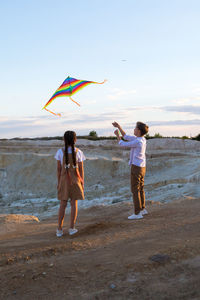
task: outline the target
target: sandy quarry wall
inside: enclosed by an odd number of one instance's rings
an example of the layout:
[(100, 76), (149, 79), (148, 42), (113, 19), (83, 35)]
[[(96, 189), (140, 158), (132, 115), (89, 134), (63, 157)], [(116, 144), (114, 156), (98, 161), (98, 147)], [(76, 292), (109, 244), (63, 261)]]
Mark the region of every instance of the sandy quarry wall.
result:
[[(26, 198), (43, 197), (51, 198), (56, 197), (56, 163), (54, 156), (57, 150), (63, 145), (62, 141), (16, 141), (3, 141), (0, 145), (0, 193), (1, 201), (13, 201)], [(146, 185), (149, 192), (159, 186), (166, 186), (169, 184), (183, 184), (188, 183), (195, 184), (199, 184), (200, 172), (200, 143), (196, 141), (176, 139), (153, 139), (147, 141), (147, 168)], [(84, 164), (85, 165), (86, 191), (88, 198), (96, 197), (100, 195), (106, 194), (111, 191), (117, 191), (121, 188), (126, 187), (129, 194), (129, 168), (128, 164), (129, 154), (129, 149), (122, 149), (118, 146), (116, 141), (98, 141), (78, 140), (77, 145), (83, 151), (87, 158)]]

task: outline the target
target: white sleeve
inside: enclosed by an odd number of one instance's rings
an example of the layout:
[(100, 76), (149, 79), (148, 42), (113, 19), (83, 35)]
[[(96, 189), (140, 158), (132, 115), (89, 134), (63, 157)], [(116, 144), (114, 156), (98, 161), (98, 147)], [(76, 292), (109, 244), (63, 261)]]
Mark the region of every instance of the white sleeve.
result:
[(135, 137), (137, 136), (130, 136), (125, 134), (123, 137), (125, 140), (131, 141), (137, 138)]
[(77, 155), (77, 162), (81, 162), (85, 160), (86, 160), (86, 158), (82, 151), (80, 150), (78, 150)]
[(119, 141), (119, 145), (122, 147), (136, 147), (138, 143), (138, 141), (139, 140), (135, 139), (134, 140), (127, 142), (121, 140)]
[(60, 148), (56, 153), (54, 157), (56, 160), (61, 162), (62, 165), (62, 157), (63, 159), (62, 151)]

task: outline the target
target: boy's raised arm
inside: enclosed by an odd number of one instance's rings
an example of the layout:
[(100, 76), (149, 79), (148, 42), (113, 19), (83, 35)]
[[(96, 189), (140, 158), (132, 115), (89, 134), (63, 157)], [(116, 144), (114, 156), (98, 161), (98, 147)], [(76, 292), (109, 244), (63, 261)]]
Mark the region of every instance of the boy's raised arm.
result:
[(125, 141), (121, 140), (120, 133), (119, 135), (119, 131), (117, 128), (114, 132), (114, 133), (116, 136), (120, 146), (125, 147), (135, 147), (137, 144), (137, 139), (134, 138), (133, 140), (126, 142), (128, 141)]
[(126, 134), (125, 132), (122, 128), (117, 122), (113, 122), (112, 125), (117, 128), (118, 128), (124, 138), (124, 134), (125, 136)]

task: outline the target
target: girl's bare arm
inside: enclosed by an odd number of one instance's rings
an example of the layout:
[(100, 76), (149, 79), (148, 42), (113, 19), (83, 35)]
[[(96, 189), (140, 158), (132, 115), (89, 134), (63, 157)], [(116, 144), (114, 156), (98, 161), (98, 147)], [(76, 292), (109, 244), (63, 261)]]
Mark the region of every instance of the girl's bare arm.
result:
[(59, 161), (57, 161), (57, 188), (58, 188), (60, 181), (61, 173), (62, 165), (61, 167), (61, 162)]
[(83, 182), (83, 186), (84, 184), (84, 171), (83, 162), (78, 162), (78, 164), (79, 172)]

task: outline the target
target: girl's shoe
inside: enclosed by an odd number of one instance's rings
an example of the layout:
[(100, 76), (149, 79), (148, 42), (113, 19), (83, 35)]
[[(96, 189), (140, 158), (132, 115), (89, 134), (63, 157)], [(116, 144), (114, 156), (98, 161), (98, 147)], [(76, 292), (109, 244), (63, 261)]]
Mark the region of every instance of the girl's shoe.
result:
[(72, 235), (78, 232), (79, 231), (75, 228), (69, 228), (68, 233), (69, 231), (69, 235)]
[(58, 237), (62, 237), (63, 235), (63, 230), (58, 230), (57, 228), (56, 235)]
[(128, 217), (129, 221), (130, 220), (142, 219), (143, 217), (141, 213), (137, 214), (138, 215), (134, 214)]
[(141, 211), (139, 212), (143, 215), (144, 215), (148, 214), (148, 212), (145, 208)]

